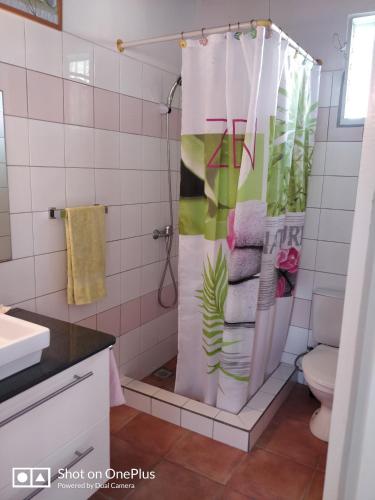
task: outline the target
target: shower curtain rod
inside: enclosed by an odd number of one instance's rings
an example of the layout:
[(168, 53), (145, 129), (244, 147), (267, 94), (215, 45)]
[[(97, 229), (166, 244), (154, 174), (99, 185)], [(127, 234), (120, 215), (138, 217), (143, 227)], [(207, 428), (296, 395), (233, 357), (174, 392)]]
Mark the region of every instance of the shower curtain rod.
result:
[(288, 40), (289, 45), (296, 49), (299, 53), (315, 64), (322, 65), (322, 61), (319, 59), (315, 59), (303, 49), (282, 30), (269, 19), (259, 19), (251, 21), (231, 24), (223, 26), (208, 28), (203, 28), (200, 30), (191, 31), (168, 35), (131, 41), (127, 42), (121, 39), (117, 39), (116, 45), (118, 51), (122, 53), (127, 48), (135, 47), (157, 43), (178, 40), (184, 40), (184, 36), (189, 37), (203, 36), (211, 34), (223, 33), (234, 30), (239, 31), (251, 28), (255, 26), (262, 26), (280, 34), (284, 39)]

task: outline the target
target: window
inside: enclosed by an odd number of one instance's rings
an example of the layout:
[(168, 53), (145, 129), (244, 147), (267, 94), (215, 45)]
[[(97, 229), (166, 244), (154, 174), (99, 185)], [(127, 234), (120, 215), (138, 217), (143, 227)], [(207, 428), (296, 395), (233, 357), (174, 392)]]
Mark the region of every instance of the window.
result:
[(363, 125), (367, 110), (372, 66), (371, 63), (374, 45), (375, 25), (375, 13), (366, 13), (364, 14), (357, 14), (350, 16), (349, 21), (348, 43), (346, 52), (347, 56), (347, 60), (341, 97), (341, 102), (340, 125), (345, 126)]

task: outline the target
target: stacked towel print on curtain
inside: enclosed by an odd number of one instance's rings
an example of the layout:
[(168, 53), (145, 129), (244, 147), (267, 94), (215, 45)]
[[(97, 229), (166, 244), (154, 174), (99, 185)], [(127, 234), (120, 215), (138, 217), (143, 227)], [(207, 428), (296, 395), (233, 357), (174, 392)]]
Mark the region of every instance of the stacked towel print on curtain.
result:
[(277, 32), (266, 38), (266, 28), (260, 27), (246, 34), (211, 35), (206, 46), (190, 40), (183, 51), (182, 152), (180, 214), (179, 289), (179, 347), (176, 382), (176, 392), (228, 411), (238, 412), (280, 362), (288, 331), (301, 247), (307, 189), (307, 180), (310, 169), (317, 114), (317, 103), (320, 69), (295, 52)]

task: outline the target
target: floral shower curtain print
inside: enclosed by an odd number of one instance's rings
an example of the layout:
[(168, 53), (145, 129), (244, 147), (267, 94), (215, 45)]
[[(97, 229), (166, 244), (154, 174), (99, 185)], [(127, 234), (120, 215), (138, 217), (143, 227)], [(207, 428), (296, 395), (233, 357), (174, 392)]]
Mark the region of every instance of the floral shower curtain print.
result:
[(210, 36), (206, 46), (190, 40), (183, 51), (182, 154), (180, 211), (179, 306), (179, 349), (175, 392), (232, 412), (238, 412), (279, 363), (287, 335), (300, 254), (306, 195), (316, 121), (319, 69), (299, 55), (276, 33), (267, 39), (264, 27), (259, 27), (256, 32)]

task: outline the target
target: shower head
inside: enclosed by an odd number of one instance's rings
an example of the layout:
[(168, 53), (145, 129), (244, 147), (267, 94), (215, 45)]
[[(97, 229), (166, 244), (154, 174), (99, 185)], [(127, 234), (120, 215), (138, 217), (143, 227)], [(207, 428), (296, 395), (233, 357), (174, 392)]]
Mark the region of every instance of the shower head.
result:
[(177, 87), (182, 85), (182, 78), (180, 75), (175, 82), (173, 84), (170, 90), (167, 101), (167, 105), (168, 111), (166, 112), (170, 113), (171, 111), (173, 98)]

